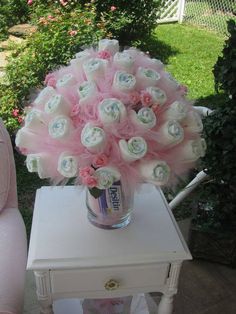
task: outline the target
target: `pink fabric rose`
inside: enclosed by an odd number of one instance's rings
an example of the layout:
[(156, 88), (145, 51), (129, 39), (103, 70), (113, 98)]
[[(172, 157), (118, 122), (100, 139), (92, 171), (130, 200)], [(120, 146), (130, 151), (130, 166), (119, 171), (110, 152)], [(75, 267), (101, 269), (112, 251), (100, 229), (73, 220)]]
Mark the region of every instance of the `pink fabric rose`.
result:
[(138, 92), (132, 92), (129, 96), (129, 100), (132, 105), (136, 105), (140, 100), (140, 96)]
[(80, 112), (80, 108), (79, 104), (74, 104), (76, 105), (73, 105), (70, 115), (72, 117), (73, 117), (77, 116)]
[(91, 176), (87, 176), (83, 178), (82, 179), (82, 183), (90, 188), (96, 187), (97, 185), (97, 179), (95, 177)]
[(98, 52), (98, 57), (102, 59), (109, 59), (111, 57), (111, 53), (107, 50), (103, 50)]
[(28, 0), (27, 3), (28, 5), (32, 5), (33, 4), (33, 0)]
[(54, 88), (56, 87), (56, 83), (57, 81), (55, 77), (52, 73), (50, 73), (46, 75), (44, 83), (45, 84), (48, 86), (54, 87)]
[(142, 104), (142, 105), (146, 107), (150, 106), (152, 103), (152, 98), (150, 94), (146, 91), (142, 91), (141, 94), (141, 98), (140, 96)]
[(104, 154), (100, 154), (96, 156), (95, 156), (92, 163), (94, 167), (98, 168), (101, 167), (106, 166), (108, 163), (108, 157)]
[(86, 166), (88, 167), (81, 168), (79, 172), (79, 175), (83, 178), (89, 177), (93, 175), (95, 171), (92, 167)]

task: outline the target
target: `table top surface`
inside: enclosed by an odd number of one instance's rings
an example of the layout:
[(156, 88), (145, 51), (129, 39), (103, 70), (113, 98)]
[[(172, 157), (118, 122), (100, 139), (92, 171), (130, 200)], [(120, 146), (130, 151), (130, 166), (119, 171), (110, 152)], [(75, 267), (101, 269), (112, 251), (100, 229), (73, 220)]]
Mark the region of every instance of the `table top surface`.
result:
[(157, 263), (179, 261), (191, 259), (191, 255), (173, 216), (161, 191), (149, 185), (145, 185), (143, 189), (140, 193), (135, 194), (133, 218), (130, 224), (126, 227), (122, 229), (106, 230), (95, 227), (87, 220), (87, 211), (85, 203), (85, 191), (82, 191), (75, 186), (55, 187), (43, 187), (37, 191), (32, 225), (27, 268), (35, 270), (84, 268), (116, 266), (137, 265), (149, 263)]

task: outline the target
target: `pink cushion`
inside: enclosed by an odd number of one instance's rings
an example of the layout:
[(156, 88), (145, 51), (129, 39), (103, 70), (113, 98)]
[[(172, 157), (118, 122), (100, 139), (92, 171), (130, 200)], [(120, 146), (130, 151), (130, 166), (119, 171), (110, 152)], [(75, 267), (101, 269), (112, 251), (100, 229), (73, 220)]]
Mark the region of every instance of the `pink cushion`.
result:
[(10, 161), (8, 145), (8, 136), (1, 120), (0, 121), (0, 211), (2, 211), (7, 201), (9, 191), (10, 179)]

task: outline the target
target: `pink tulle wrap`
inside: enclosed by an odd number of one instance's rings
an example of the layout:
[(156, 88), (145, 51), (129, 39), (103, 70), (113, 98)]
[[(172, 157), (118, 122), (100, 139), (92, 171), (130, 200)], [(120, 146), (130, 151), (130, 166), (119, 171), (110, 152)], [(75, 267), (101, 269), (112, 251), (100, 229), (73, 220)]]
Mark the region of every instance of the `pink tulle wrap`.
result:
[[(127, 92), (121, 89), (114, 89), (114, 77), (119, 68), (113, 62), (114, 56), (108, 51), (99, 51), (93, 47), (85, 50), (90, 53), (90, 58), (98, 58), (109, 62), (103, 74), (98, 74), (95, 80), (98, 91), (81, 101), (78, 91), (81, 84), (87, 80), (83, 65), (87, 60), (79, 67), (76, 62), (72, 62), (67, 66), (48, 74), (45, 79), (45, 84), (53, 88), (56, 94), (62, 95), (70, 108), (67, 116), (71, 122), (71, 129), (65, 137), (59, 138), (50, 137), (48, 129), (50, 121), (58, 115), (46, 113), (44, 105), (36, 105), (33, 100), (32, 106), (28, 111), (39, 109), (42, 113), (42, 122), (43, 128), (39, 131), (31, 127), (32, 139), (37, 145), (27, 144), (23, 146), (19, 145), (21, 152), (27, 154), (36, 154), (47, 153), (50, 157), (47, 169), (48, 177), (56, 183), (68, 180), (58, 170), (58, 158), (64, 151), (77, 158), (78, 168), (75, 184), (82, 182), (79, 171), (85, 167), (98, 168), (104, 164), (94, 165), (94, 161), (102, 154), (108, 166), (114, 167), (121, 173), (121, 181), (127, 191), (137, 189), (139, 185), (145, 181), (139, 171), (139, 165), (141, 161), (160, 160), (167, 162), (171, 172), (168, 184), (176, 183), (178, 177), (183, 175), (195, 164), (191, 161), (183, 162), (181, 154), (183, 145), (190, 140), (202, 138), (200, 132), (190, 132), (185, 130), (184, 122), (178, 121), (185, 133), (181, 142), (165, 145), (160, 139), (160, 131), (162, 126), (166, 121), (165, 113), (173, 102), (178, 101), (186, 105), (187, 112), (194, 110), (192, 103), (186, 98), (187, 88), (173, 80), (168, 73), (164, 71), (163, 64), (152, 59), (147, 55), (134, 48), (125, 51), (134, 58), (134, 62), (128, 73), (135, 75), (140, 67), (157, 71), (160, 77), (155, 86), (165, 92), (167, 99), (164, 104), (155, 103), (145, 88), (139, 87), (143, 84), (136, 84), (135, 88)], [(99, 103), (108, 98), (115, 98), (121, 101), (125, 106), (127, 115), (123, 120), (109, 124), (103, 123), (99, 117)], [(95, 152), (90, 150), (81, 143), (81, 133), (87, 122), (103, 129), (106, 135), (106, 144), (102, 151)], [(142, 159), (129, 162), (123, 160), (119, 145), (121, 139), (128, 140), (137, 136), (143, 138), (147, 144), (147, 153)], [(151, 108), (156, 116), (156, 123), (154, 127), (148, 129), (134, 123), (131, 119), (131, 110), (139, 111), (143, 107)], [(72, 84), (68, 83), (63, 86), (57, 86), (57, 81), (66, 75), (73, 75)], [(85, 184), (90, 180), (82, 180)]]

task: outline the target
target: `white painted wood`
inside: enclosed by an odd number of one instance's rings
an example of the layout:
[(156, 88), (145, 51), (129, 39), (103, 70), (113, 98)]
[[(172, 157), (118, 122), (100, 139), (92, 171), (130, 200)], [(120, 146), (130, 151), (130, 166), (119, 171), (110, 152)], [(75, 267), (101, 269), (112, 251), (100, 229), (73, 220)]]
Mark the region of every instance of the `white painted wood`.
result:
[[(44, 187), (37, 191), (30, 242), (27, 268), (34, 270), (36, 279), (37, 293), (41, 308), (41, 314), (52, 314), (52, 302), (60, 298), (111, 298), (130, 295), (136, 293), (158, 291), (163, 292), (163, 297), (159, 311), (162, 314), (171, 313), (173, 295), (177, 292), (178, 271), (182, 260), (191, 259), (191, 255), (161, 190), (145, 184), (143, 191), (135, 196), (134, 215), (133, 220), (130, 225), (123, 229), (111, 230), (100, 229), (90, 224), (87, 219), (87, 210), (85, 204), (85, 193), (73, 186), (59, 187)], [(104, 284), (111, 279), (116, 280), (120, 285), (115, 291), (106, 291)], [(168, 308), (168, 312), (162, 312)]]
[[(108, 293), (113, 297), (115, 296), (127, 295), (127, 290), (134, 294), (134, 290), (140, 292), (147, 292), (154, 291), (165, 284), (166, 279), (169, 268), (169, 263), (163, 264), (145, 265), (139, 266), (117, 267), (99, 268), (87, 270), (61, 270), (51, 271), (51, 287), (53, 295), (57, 296), (65, 293), (67, 297), (73, 296), (75, 291), (80, 291), (79, 297), (94, 296), (105, 297)], [(105, 283), (111, 279), (115, 279), (119, 284), (119, 287), (110, 293), (105, 288)]]
[(208, 176), (204, 171), (200, 171), (195, 177), (187, 186), (183, 188), (183, 190), (178, 193), (175, 197), (169, 204), (169, 205), (172, 210), (182, 202), (195, 188), (205, 180), (209, 177)]
[(36, 289), (37, 297), (39, 302), (40, 308), (40, 314), (53, 314), (52, 305), (51, 290), (50, 286), (49, 271), (35, 271), (34, 274), (35, 275)]
[(175, 22), (179, 21), (180, 22), (184, 13), (184, 0), (166, 0), (164, 3), (164, 8), (161, 8), (161, 12), (160, 17), (157, 22), (159, 24), (164, 23)]
[(134, 211), (133, 220), (129, 226), (123, 229), (111, 230), (106, 230), (100, 229), (90, 224), (87, 219), (87, 211), (85, 203), (85, 194), (73, 186), (57, 187), (44, 187), (37, 191), (32, 228), (27, 268), (35, 270), (46, 269), (50, 269), (52, 265), (54, 269), (108, 266), (133, 265), (137, 264), (166, 262), (178, 260), (191, 259), (191, 255), (183, 238), (172, 214), (161, 191), (154, 188), (150, 185), (145, 193), (140, 193), (135, 196)]
[(185, 7), (185, 0), (179, 0), (178, 13), (178, 22), (181, 23), (183, 22)]

